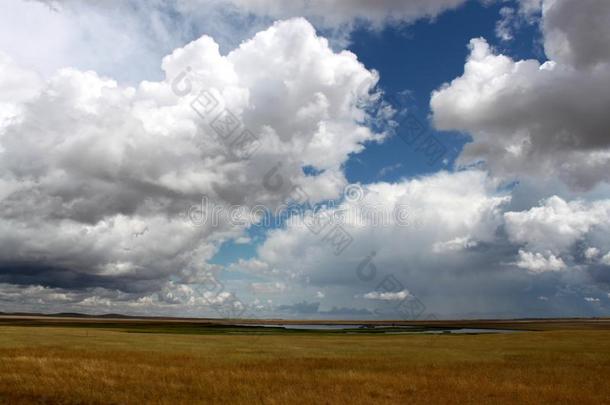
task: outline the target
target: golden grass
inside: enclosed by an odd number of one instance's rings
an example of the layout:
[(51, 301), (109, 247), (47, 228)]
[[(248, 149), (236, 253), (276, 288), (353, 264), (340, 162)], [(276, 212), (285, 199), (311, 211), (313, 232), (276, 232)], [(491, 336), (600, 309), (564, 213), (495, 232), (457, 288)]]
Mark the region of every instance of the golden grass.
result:
[(252, 336), (248, 335), (192, 335), (128, 333), (101, 329), (3, 326), (0, 330), (0, 403), (119, 404), (172, 404), (205, 403), (272, 404), (302, 403), (307, 404), (352, 403), (356, 404), (425, 402), (432, 403), (610, 403), (610, 331), (561, 331), (487, 335), (333, 335), (321, 334)]

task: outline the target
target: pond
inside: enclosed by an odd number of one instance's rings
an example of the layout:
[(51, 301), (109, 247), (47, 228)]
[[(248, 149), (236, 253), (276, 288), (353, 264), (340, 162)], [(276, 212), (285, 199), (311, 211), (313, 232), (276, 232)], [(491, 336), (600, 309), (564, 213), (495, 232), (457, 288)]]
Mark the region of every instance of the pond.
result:
[(234, 326), (251, 327), (257, 327), (280, 328), (288, 330), (303, 330), (334, 331), (365, 332), (369, 331), (373, 332), (391, 334), (419, 333), (434, 334), (498, 334), (520, 332), (519, 330), (506, 329), (466, 328), (433, 328), (418, 326), (396, 326), (352, 324), (279, 324), (238, 324)]

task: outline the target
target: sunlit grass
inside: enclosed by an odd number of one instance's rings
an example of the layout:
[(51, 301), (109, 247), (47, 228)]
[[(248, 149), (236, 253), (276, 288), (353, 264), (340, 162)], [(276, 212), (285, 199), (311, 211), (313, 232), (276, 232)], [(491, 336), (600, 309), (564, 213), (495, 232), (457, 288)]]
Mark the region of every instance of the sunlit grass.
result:
[(605, 403), (610, 397), (610, 331), (561, 331), (487, 335), (403, 335), (281, 334), (273, 335), (129, 333), (98, 328), (12, 327), (2, 326), (0, 330), (0, 398), (3, 403), (159, 403), (257, 403), (274, 404), (299, 403), (404, 403), (412, 401), (435, 403), (542, 403), (546, 402)]

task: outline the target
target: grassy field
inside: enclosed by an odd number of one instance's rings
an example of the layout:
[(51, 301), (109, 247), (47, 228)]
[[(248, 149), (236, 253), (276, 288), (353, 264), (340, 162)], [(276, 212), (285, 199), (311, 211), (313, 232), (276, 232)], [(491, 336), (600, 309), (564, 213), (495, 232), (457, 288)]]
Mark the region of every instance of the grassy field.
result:
[(411, 401), (437, 403), (610, 403), (610, 330), (580, 330), (571, 324), (570, 330), (471, 335), (359, 334), (316, 332), (291, 333), (268, 331), (264, 334), (232, 328), (200, 328), (199, 333), (150, 327), (108, 326), (102, 322), (98, 325), (62, 326), (0, 326), (0, 403), (131, 404), (231, 403), (254, 404), (406, 403)]

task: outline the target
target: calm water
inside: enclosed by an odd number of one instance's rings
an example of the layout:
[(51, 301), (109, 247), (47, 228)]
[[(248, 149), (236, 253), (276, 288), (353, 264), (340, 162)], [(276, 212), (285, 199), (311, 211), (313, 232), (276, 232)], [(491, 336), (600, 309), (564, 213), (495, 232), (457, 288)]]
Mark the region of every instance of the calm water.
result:
[[(346, 330), (357, 329), (363, 331), (372, 330), (381, 328), (387, 330), (383, 333), (392, 334), (410, 333), (443, 334), (458, 334), (507, 333), (521, 332), (519, 330), (501, 329), (468, 328), (454, 329), (427, 329), (423, 331), (421, 327), (407, 326), (385, 326), (363, 327), (363, 325), (357, 324), (279, 324), (275, 325), (261, 324), (239, 324), (238, 326), (250, 326), (259, 327), (282, 328), (290, 330)], [(395, 331), (386, 329), (396, 329)]]

